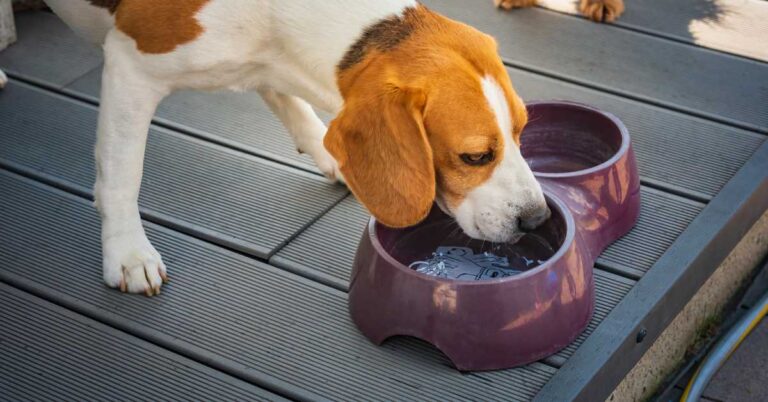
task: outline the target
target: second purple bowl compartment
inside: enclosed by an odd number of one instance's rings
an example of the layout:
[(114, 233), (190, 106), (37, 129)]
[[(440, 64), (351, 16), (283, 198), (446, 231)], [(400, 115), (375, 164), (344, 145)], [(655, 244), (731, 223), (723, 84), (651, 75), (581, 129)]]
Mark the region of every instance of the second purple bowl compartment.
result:
[[(594, 259), (612, 242), (626, 233), (634, 226), (640, 211), (640, 183), (634, 154), (628, 132), (623, 124), (614, 116), (591, 107), (571, 102), (535, 102), (527, 105), (531, 122), (526, 128), (522, 137), (521, 151), (545, 191), (553, 194), (564, 201), (573, 215), (578, 229), (583, 235)], [(552, 121), (567, 121), (569, 124), (551, 124)]]
[[(556, 352), (571, 343), (589, 323), (594, 303), (592, 268), (599, 253), (613, 241), (631, 229), (639, 214), (639, 180), (628, 134), (620, 121), (611, 115), (587, 106), (567, 102), (529, 103), (530, 122), (522, 137), (522, 151), (541, 183), (554, 217), (538, 231), (548, 242), (561, 244), (549, 261), (515, 276), (481, 281), (459, 281), (429, 276), (409, 269), (408, 263), (438, 245), (446, 238), (430, 239), (419, 235), (419, 228), (440, 227), (444, 215), (436, 207), (425, 221), (413, 228), (393, 229), (382, 226), (372, 219), (363, 234), (354, 262), (349, 297), (350, 314), (361, 332), (377, 344), (396, 334), (420, 338), (435, 345), (461, 370), (484, 370), (505, 368), (526, 364)], [(398, 240), (410, 238), (414, 239), (411, 251), (397, 246)]]
[(545, 175), (566, 174), (591, 169), (608, 161), (620, 151), (623, 143), (623, 138), (616, 125), (616, 120), (607, 114), (595, 114), (591, 108), (580, 105), (565, 103), (556, 104), (536, 102), (527, 104), (530, 120), (521, 137), (521, 152), (533, 171)]

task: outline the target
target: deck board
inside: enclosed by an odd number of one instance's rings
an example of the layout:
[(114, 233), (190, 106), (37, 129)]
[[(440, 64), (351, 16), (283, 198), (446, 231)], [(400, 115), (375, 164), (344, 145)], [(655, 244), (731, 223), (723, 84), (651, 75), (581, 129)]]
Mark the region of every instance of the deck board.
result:
[(22, 287), (31, 287), (71, 309), (86, 313), (121, 329), (127, 329), (165, 347), (196, 355), (248, 378), (274, 386), (304, 390), (304, 398), (318, 399), (322, 397), (339, 400), (414, 400), (428, 398), (437, 400), (480, 399), (526, 400), (531, 398), (555, 372), (555, 368), (537, 363), (516, 369), (464, 375), (451, 368), (444, 356), (422, 343), (401, 339), (378, 348), (356, 331), (347, 314), (346, 294), (204, 242), (150, 223), (145, 223), (148, 236), (163, 254), (172, 280), (164, 287), (161, 297), (127, 296), (103, 286), (100, 273), (99, 230), (97, 213), (86, 200), (0, 170), (0, 203), (3, 212), (0, 218), (0, 280)]
[(270, 263), (287, 269), (312, 275), (318, 280), (345, 291), (348, 287), (352, 264), (359, 240), (368, 221), (370, 216), (363, 206), (352, 196), (348, 196), (289, 243), (270, 259)]
[(565, 362), (592, 333), (632, 288), (636, 282), (627, 278), (597, 269), (594, 270), (595, 285), (595, 308), (593, 316), (585, 330), (570, 344), (553, 356), (547, 360), (561, 367)]
[(232, 400), (285, 400), (280, 397), (247, 383), (153, 345), (11, 287), (0, 282), (0, 353), (3, 357), (0, 366), (0, 400), (139, 400), (179, 400), (184, 399), (207, 400), (221, 399)]
[(760, 62), (727, 56), (696, 47), (657, 38), (604, 24), (596, 24), (570, 16), (536, 8), (519, 10), (511, 13), (489, 7), (485, 0), (429, 0), (424, 3), (447, 16), (467, 23), (497, 38), (501, 55), (513, 65), (517, 65), (548, 73), (607, 91), (630, 96), (762, 132), (768, 134), (768, 109), (764, 107), (768, 100), (768, 86), (754, 84), (765, 81), (768, 65)]
[[(155, 121), (179, 130), (192, 133), (197, 136), (224, 143), (229, 146), (260, 156), (276, 160), (308, 171), (320, 173), (310, 157), (298, 153), (290, 136), (282, 124), (271, 112), (256, 92), (217, 91), (213, 92), (197, 91), (179, 91), (172, 94), (162, 101), (156, 112)], [(89, 96), (98, 101), (102, 70), (99, 66), (68, 85), (66, 89)]]
[[(626, 12), (613, 24), (623, 27), (715, 50), (768, 62), (768, 48), (761, 44), (768, 42), (768, 3), (763, 0), (670, 0), (636, 1), (624, 1)], [(581, 16), (577, 9), (578, 0), (539, 0), (539, 5), (547, 9)]]
[[(63, 87), (101, 64), (101, 53), (97, 46), (90, 45), (76, 35), (52, 13), (42, 13), (25, 12), (15, 14), (15, 22), (17, 30), (17, 42), (0, 52), (0, 67), (10, 72), (45, 81), (56, 87)], [(64, 54), (67, 57), (57, 57)]]
[[(280, 165), (155, 127), (149, 134), (142, 189), (139, 204), (154, 220), (165, 222), (182, 230), (265, 259), (296, 233), (347, 194), (346, 187), (328, 182), (319, 176)], [(90, 194), (95, 176), (93, 157), (97, 111), (94, 107), (19, 83), (11, 83), (0, 95), (0, 162), (27, 171), (44, 179), (53, 180), (84, 194)]]

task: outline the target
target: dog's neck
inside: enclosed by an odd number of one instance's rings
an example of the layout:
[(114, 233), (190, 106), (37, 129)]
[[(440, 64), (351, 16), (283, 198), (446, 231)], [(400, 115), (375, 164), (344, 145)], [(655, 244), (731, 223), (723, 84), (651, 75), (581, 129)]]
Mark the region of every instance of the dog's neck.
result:
[(285, 57), (290, 61), (294, 82), (301, 85), (301, 90), (294, 94), (303, 97), (318, 107), (332, 113), (338, 112), (343, 104), (337, 81), (339, 69), (349, 65), (365, 52), (372, 39), (369, 33), (383, 22), (400, 20), (407, 11), (418, 6), (416, 0), (379, 0), (373, 1), (342, 0), (323, 3), (325, 7), (307, 7), (308, 2), (279, 2), (274, 16), (280, 21), (279, 36), (283, 41), (283, 48), (286, 52)]

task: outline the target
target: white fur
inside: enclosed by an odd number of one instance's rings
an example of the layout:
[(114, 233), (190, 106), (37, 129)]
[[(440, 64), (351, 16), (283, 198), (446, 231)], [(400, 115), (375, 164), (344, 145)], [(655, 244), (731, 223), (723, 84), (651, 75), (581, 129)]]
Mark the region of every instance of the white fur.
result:
[(122, 52), (119, 44), (125, 41), (125, 35), (113, 29), (107, 36), (105, 44), (105, 58), (101, 92), (101, 103), (97, 131), (96, 156), (97, 179), (95, 185), (95, 199), (102, 218), (103, 278), (110, 287), (119, 287), (133, 293), (158, 293), (166, 270), (159, 254), (147, 239), (142, 226), (138, 208), (138, 200), (147, 134), (156, 107), (170, 89), (154, 80), (142, 71), (136, 60)]
[(456, 220), (468, 235), (494, 241), (516, 241), (522, 236), (524, 229), (518, 226), (520, 221), (526, 226), (535, 226), (547, 218), (549, 214), (541, 188), (523, 157), (512, 136), (513, 124), (508, 103), (503, 90), (492, 77), (487, 76), (482, 79), (480, 84), (487, 101), (494, 113), (504, 140), (503, 152), (497, 155), (501, 160), (488, 180), (468, 193), (460, 205), (456, 208), (455, 215)]
[(8, 79), (4, 72), (1, 69), (0, 72), (0, 89), (4, 88), (8, 81)]
[(298, 149), (311, 155), (322, 172), (328, 177), (341, 179), (336, 162), (321, 144), (326, 128), (309, 104), (335, 114), (341, 107), (343, 101), (337, 87), (335, 69), (345, 52), (360, 36), (365, 28), (378, 20), (401, 13), (407, 7), (416, 5), (415, 0), (339, 0), (327, 2), (260, 0), (211, 0), (195, 17), (204, 30), (201, 36), (164, 54), (142, 54), (132, 39), (114, 28), (114, 18), (105, 10), (92, 6), (85, 0), (45, 0), (53, 10), (78, 33), (97, 44), (104, 44), (105, 58), (96, 151), (97, 179), (95, 186), (96, 203), (102, 217), (103, 269), (105, 283), (135, 293), (158, 294), (166, 269), (159, 254), (148, 240), (142, 227), (137, 204), (147, 132), (156, 107), (163, 97), (177, 89), (211, 89), (258, 90), (268, 105), (286, 126)]

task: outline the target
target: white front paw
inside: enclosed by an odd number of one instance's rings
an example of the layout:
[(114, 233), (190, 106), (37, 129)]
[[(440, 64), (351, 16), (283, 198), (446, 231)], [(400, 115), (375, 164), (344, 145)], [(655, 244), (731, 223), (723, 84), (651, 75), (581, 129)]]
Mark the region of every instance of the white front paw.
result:
[(160, 255), (150, 243), (143, 231), (139, 230), (135, 232), (113, 236), (103, 240), (103, 278), (108, 286), (119, 289), (124, 292), (135, 293), (143, 293), (149, 296), (160, 294), (160, 288), (168, 279), (165, 266)]
[(307, 151), (312, 157), (318, 168), (324, 175), (324, 176), (333, 181), (337, 181), (345, 185), (344, 179), (339, 169), (338, 163), (328, 151), (324, 147), (321, 141), (318, 141)]
[(0, 89), (4, 88), (8, 81), (8, 79), (7, 77), (1, 69), (0, 72)]
[(343, 184), (346, 184), (342, 175), (339, 169), (337, 161), (328, 153), (323, 148), (324, 155), (316, 159), (316, 163), (318, 167), (325, 177), (333, 181), (336, 181)]

